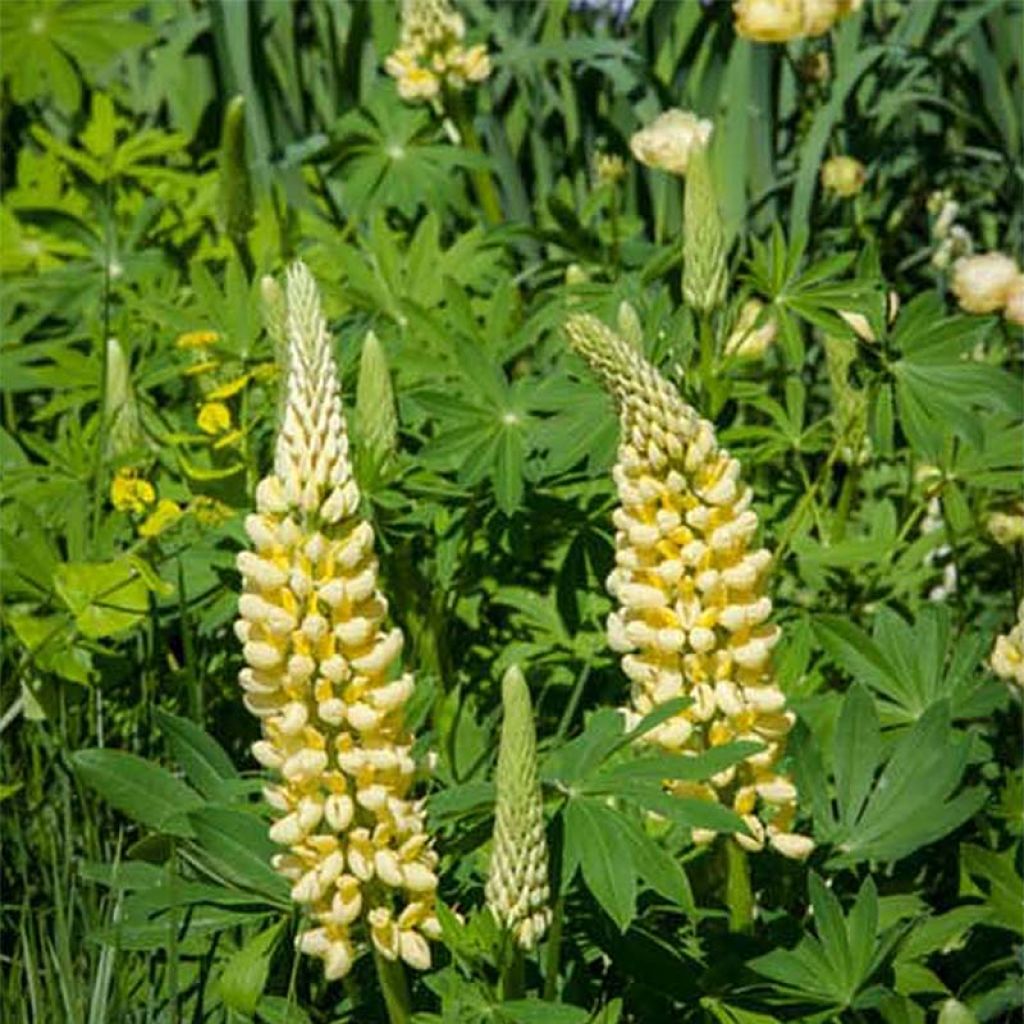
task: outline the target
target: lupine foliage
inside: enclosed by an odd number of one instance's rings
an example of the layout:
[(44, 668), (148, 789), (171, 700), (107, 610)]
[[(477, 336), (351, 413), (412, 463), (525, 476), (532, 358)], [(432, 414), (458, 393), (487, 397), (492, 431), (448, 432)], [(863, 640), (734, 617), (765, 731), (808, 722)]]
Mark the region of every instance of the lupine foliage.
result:
[(13, 1022), (372, 1022), (556, 1024), (1004, 1021), (1022, 1012), (1022, 593), (1024, 441), (1020, 0), (825, 0), (484, 2), (21, 0), (1, 4), (0, 393), (2, 608), (0, 797), (3, 879), (0, 1015)]

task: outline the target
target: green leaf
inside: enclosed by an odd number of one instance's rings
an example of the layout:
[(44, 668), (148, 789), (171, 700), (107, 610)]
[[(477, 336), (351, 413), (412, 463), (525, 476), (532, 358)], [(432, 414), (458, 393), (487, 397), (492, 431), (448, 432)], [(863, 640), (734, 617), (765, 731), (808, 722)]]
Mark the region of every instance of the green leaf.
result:
[(848, 693), (841, 709), (836, 732), (834, 764), (840, 819), (846, 823), (857, 819), (868, 796), (881, 755), (881, 734), (873, 700), (863, 685), (855, 684)]
[(235, 808), (212, 806), (206, 806), (190, 812), (189, 817), (198, 845), (207, 861), (227, 881), (261, 895), (274, 905), (287, 906), (289, 888), (286, 880), (272, 869), (270, 859), (278, 850), (269, 838), (267, 825), (256, 814)]
[(501, 1003), (498, 1009), (502, 1018), (512, 1024), (587, 1024), (591, 1019), (590, 1013), (583, 1009), (569, 1005), (544, 1001), (537, 999), (525, 999)]
[(226, 792), (225, 782), (237, 780), (239, 776), (229, 756), (211, 736), (189, 720), (157, 708), (155, 715), (158, 726), (167, 738), (173, 754), (183, 768), (188, 779), (202, 795), (210, 799), (222, 799)]
[(136, 755), (116, 750), (93, 749), (75, 752), (70, 759), (79, 778), (114, 807), (145, 826), (168, 834), (187, 837), (192, 834), (187, 818), (189, 812), (202, 806), (203, 801), (199, 795), (164, 769)]
[(581, 797), (569, 800), (565, 813), (565, 840), (567, 857), (580, 864), (585, 882), (599, 903), (623, 933), (635, 917), (636, 905), (636, 873), (630, 844), (623, 835), (620, 815), (596, 800)]
[(77, 627), (86, 637), (99, 638), (115, 635), (131, 628), (140, 622), (148, 609), (148, 593), (146, 585), (139, 572), (128, 558), (123, 557), (108, 563), (66, 563), (59, 566), (54, 573), (54, 587), (74, 616)]
[(253, 936), (228, 961), (223, 968), (219, 983), (219, 992), (225, 1004), (232, 1009), (251, 1016), (256, 1010), (266, 985), (272, 956), (285, 925), (283, 921)]

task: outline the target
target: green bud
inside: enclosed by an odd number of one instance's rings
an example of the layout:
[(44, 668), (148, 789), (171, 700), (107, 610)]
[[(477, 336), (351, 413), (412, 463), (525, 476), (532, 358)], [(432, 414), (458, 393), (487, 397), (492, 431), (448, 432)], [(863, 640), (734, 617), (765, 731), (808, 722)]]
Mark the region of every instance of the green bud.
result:
[(223, 120), (219, 158), (219, 213), (223, 228), (228, 237), (239, 245), (254, 225), (254, 207), (252, 183), (247, 161), (245, 123), (245, 99), (238, 94), (228, 103)]
[(398, 422), (393, 389), (386, 354), (375, 334), (370, 330), (366, 335), (362, 348), (356, 394), (355, 420), (362, 453), (372, 477), (377, 477), (385, 469), (397, 450)]
[(106, 424), (105, 457), (110, 460), (115, 460), (142, 445), (143, 439), (137, 403), (131, 379), (131, 368), (122, 348), (116, 337), (107, 339), (104, 396), (104, 420)]
[[(286, 381), (288, 376), (287, 303), (284, 291), (276, 280), (270, 275), (265, 275), (260, 283), (264, 327), (272, 343), (280, 381)], [(288, 390), (282, 385), (278, 390), (278, 425), (282, 420)]]
[(840, 442), (839, 453), (848, 466), (863, 463), (867, 454), (865, 448), (867, 433), (867, 396), (865, 390), (854, 387), (849, 378), (849, 369), (856, 357), (856, 342), (851, 339), (825, 335), (824, 340), (827, 372), (833, 399), (832, 405), (835, 430)]
[(497, 792), (492, 853), (486, 889), (487, 903), (495, 919), (512, 934), (520, 947), (531, 949), (550, 923), (548, 860), (542, 796), (537, 777), (535, 728), (529, 690), (521, 671), (514, 665), (505, 674), (502, 685), (503, 716), (496, 777)]
[(966, 1005), (953, 998), (949, 998), (942, 1003), (938, 1017), (937, 1024), (977, 1024), (977, 1018)]
[(723, 301), (728, 283), (726, 261), (724, 230), (706, 147), (696, 145), (691, 152), (687, 169), (684, 200), (684, 251), (683, 294), (687, 303), (698, 312), (708, 313)]
[(617, 324), (619, 332), (624, 340), (639, 352), (643, 354), (643, 330), (635, 307), (627, 301), (622, 301), (618, 309)]

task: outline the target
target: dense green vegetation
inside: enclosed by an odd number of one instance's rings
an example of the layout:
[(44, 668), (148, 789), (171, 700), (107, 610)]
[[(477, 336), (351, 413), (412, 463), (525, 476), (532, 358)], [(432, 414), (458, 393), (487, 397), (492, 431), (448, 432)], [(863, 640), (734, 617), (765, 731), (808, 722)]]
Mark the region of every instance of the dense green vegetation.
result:
[[(833, 3), (826, 28), (759, 42), (727, 2), (459, 2), (466, 37), (435, 78), (403, 59), (399, 6), (384, 0), (17, 0), (0, 4), (2, 150), (0, 432), (3, 621), (0, 707), (1, 1017), (40, 1024), (236, 1021), (569, 1024), (1010, 1021), (1022, 1013), (1022, 939), (1021, 635), (1010, 636), (1024, 592), (1024, 396), (1020, 298), (1024, 169), (1020, 0)], [(286, 370), (267, 284), (300, 258), (318, 281), (333, 336), (364, 516), (373, 523), (382, 589), (417, 683), (405, 710), (440, 865), (431, 969), (410, 971), (364, 953), (340, 982), (293, 947), (303, 914), (272, 867), (263, 771), (249, 753), (260, 727), (241, 703), (237, 560), (258, 481), (271, 471)], [(584, 313), (616, 328), (715, 429), (752, 489), (762, 545), (771, 551), (775, 677), (798, 720), (777, 765), (800, 791), (793, 831), (815, 847), (753, 853), (736, 802), (669, 797), (664, 779), (712, 780), (753, 755), (738, 727), (692, 760), (629, 742), (620, 709), (637, 699), (609, 641), (619, 423), (613, 403), (566, 338), (566, 319)], [(539, 780), (502, 770), (517, 800), (543, 799), (551, 889), (539, 945), (517, 954), (487, 906), (504, 675), (520, 668), (534, 709)], [(633, 159), (629, 139), (669, 107), (693, 111), (714, 129), (684, 178)], [(505, 684), (520, 734), (506, 763), (531, 756), (524, 691)], [(696, 713), (685, 692), (629, 730)], [(1008, 259), (974, 266), (958, 258), (999, 251)], [(407, 983), (412, 1017), (393, 997)]]

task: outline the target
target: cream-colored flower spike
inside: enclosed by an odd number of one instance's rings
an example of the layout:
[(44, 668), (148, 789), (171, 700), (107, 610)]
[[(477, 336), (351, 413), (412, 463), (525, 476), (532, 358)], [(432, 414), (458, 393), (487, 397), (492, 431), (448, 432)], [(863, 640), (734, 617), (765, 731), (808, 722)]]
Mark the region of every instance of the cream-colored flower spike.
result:
[(256, 488), (257, 511), (244, 524), (254, 548), (237, 556), (244, 587), (236, 629), (247, 665), (239, 674), (246, 707), (261, 720), (263, 738), (252, 746), (255, 758), (278, 777), (264, 794), (278, 816), (269, 833), (283, 848), (273, 866), (292, 883), (291, 897), (307, 909), (312, 924), (297, 937), (298, 949), (322, 959), (328, 979), (347, 974), (361, 943), (369, 939), (382, 956), (425, 970), (431, 964), (428, 940), (440, 934), (434, 911), (437, 859), (424, 826), (423, 807), (408, 797), (415, 767), (410, 751), (413, 740), (404, 724), (404, 706), (413, 689), (413, 677), (393, 673), (404, 642), (401, 630), (386, 628), (387, 602), (378, 589), (372, 526), (358, 518), (359, 492), (352, 475), (338, 376), (315, 282), (302, 262), (289, 267), (283, 301), (275, 315), (286, 344), (286, 391), (272, 472)]
[[(764, 749), (705, 783), (675, 782), (667, 785), (676, 794), (726, 802), (743, 818), (751, 835), (734, 837), (747, 850), (762, 850), (766, 842), (788, 857), (805, 858), (813, 848), (812, 840), (792, 832), (798, 797), (792, 781), (776, 769), (794, 719), (772, 674), (771, 655), (780, 631), (768, 621), (773, 607), (763, 588), (773, 558), (768, 550), (752, 548), (759, 521), (751, 506), (752, 492), (740, 479), (740, 463), (718, 445), (715, 432), (642, 355), (592, 316), (580, 315), (569, 319), (566, 329), (572, 347), (586, 359), (615, 398), (620, 414), (622, 434), (614, 478), (622, 505), (615, 511), (616, 565), (606, 584), (620, 606), (608, 619), (609, 644), (623, 654), (622, 665), (631, 682), (632, 714), (641, 717), (672, 698), (688, 696), (692, 704), (650, 732), (647, 739), (674, 753), (692, 754), (736, 740), (757, 741)], [(710, 841), (714, 834), (695, 829), (696, 841)]]
[(991, 667), (998, 677), (1014, 684), (1024, 691), (1024, 600), (1022, 600), (1017, 609), (1017, 622), (1007, 634), (998, 636), (990, 660)]

